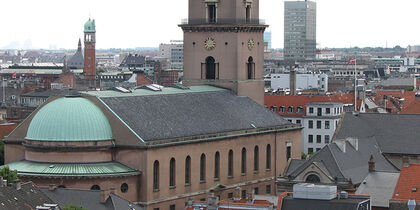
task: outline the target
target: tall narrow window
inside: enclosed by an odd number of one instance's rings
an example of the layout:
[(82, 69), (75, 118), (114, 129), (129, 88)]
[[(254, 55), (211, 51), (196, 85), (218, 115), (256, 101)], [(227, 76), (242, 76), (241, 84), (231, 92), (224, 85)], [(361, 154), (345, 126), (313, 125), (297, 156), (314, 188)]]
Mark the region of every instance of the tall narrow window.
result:
[(254, 151), (254, 171), (259, 171), (259, 147), (257, 146), (255, 146)]
[(287, 146), (286, 157), (287, 162), (291, 157), (291, 146)]
[(214, 4), (209, 4), (208, 6), (207, 4), (208, 10), (208, 22), (211, 23), (215, 23), (216, 21), (216, 5)]
[(175, 172), (176, 174), (175, 166), (176, 168), (175, 163), (175, 159), (173, 158), (171, 158), (170, 162), (170, 166), (169, 183), (170, 187), (175, 187)]
[(217, 152), (215, 154), (214, 173), (214, 177), (215, 179), (219, 179), (220, 177), (220, 154), (221, 153)]
[(187, 156), (185, 162), (185, 185), (190, 185), (191, 183), (191, 157), (189, 156)]
[(205, 175), (206, 159), (205, 154), (202, 154), (200, 158), (200, 182), (205, 182), (205, 178), (206, 174)]
[(271, 169), (271, 146), (272, 145), (268, 144), (266, 150), (266, 169)]
[(156, 160), (154, 163), (153, 168), (153, 188), (154, 190), (158, 190), (159, 188), (159, 161)]
[(228, 177), (233, 177), (233, 152), (234, 151), (230, 150), (228, 156)]
[(253, 79), (254, 77), (254, 65), (253, 58), (251, 57), (248, 58), (247, 69), (247, 79)]
[(206, 79), (216, 79), (216, 68), (215, 59), (212, 57), (210, 56), (206, 58)]
[(244, 147), (242, 150), (241, 156), (242, 154), (241, 159), (241, 173), (244, 175), (246, 172), (246, 150)]
[(246, 8), (246, 21), (247, 23), (250, 22), (251, 18), (251, 5), (247, 5)]

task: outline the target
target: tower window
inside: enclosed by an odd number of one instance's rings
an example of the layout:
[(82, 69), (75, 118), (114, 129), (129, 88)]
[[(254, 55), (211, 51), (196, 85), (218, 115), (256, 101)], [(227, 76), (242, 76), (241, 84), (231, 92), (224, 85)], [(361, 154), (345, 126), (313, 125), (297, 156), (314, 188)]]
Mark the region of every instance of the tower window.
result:
[(156, 160), (154, 163), (153, 170), (153, 188), (154, 190), (158, 190), (159, 188), (159, 161)]
[(228, 177), (233, 177), (233, 152), (231, 149), (228, 154)]
[(206, 79), (216, 79), (216, 67), (215, 60), (212, 56), (206, 58)]
[(214, 177), (215, 179), (219, 179), (220, 177), (220, 154), (221, 153), (217, 152), (215, 154), (215, 163), (214, 168), (215, 166), (214, 171)]
[(255, 73), (254, 71), (255, 67), (255, 63), (253, 62), (253, 58), (251, 57), (248, 58), (247, 69), (247, 79), (253, 79), (255, 77)]
[(206, 171), (205, 173), (206, 161), (206, 157), (204, 153), (203, 153), (200, 158), (200, 183), (204, 183), (205, 181)]
[(247, 23), (250, 22), (251, 18), (251, 5), (247, 5), (246, 8), (246, 21)]
[(215, 23), (216, 21), (216, 5), (214, 4), (209, 4), (208, 6), (207, 4), (208, 10), (208, 22), (211, 23)]
[(241, 162), (241, 171), (242, 175), (245, 175), (246, 173), (246, 149), (244, 148), (242, 149)]
[(185, 183), (186, 185), (190, 185), (191, 175), (191, 160), (190, 156), (187, 156), (185, 163)]
[(170, 187), (175, 187), (175, 172), (176, 174), (175, 169), (175, 159), (173, 158), (171, 158), (170, 163), (170, 167), (169, 172), (170, 170), (169, 179), (169, 183)]

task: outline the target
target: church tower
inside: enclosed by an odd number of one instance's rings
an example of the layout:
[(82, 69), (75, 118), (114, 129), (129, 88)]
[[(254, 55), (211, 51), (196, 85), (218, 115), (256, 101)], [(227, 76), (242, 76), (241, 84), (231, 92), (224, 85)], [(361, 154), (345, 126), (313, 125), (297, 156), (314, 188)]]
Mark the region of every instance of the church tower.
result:
[(180, 26), (184, 33), (184, 78), (183, 83), (186, 85), (200, 85), (204, 84), (217, 86), (230, 89), (240, 96), (247, 96), (262, 105), (264, 104), (264, 85), (263, 76), (264, 50), (263, 33), (267, 26), (259, 20), (259, 0), (189, 0), (189, 15), (188, 20), (183, 22)]
[(96, 54), (95, 47), (96, 39), (95, 35), (96, 31), (95, 26), (95, 20), (90, 19), (85, 23), (84, 28), (84, 43), (85, 47), (84, 52), (84, 71), (85, 79), (92, 80), (96, 78)]

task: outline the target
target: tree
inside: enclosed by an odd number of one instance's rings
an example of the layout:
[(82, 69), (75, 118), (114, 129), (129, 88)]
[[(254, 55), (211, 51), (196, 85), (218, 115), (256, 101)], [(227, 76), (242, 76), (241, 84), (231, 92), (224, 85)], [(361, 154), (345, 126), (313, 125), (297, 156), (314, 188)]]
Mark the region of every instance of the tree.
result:
[(89, 210), (80, 206), (81, 207), (79, 207), (75, 205), (66, 205), (68, 206), (64, 206), (63, 205), (62, 210)]
[(0, 176), (4, 178), (3, 179), (7, 180), (7, 183), (10, 184), (14, 181), (18, 179), (17, 172), (16, 170), (10, 170), (8, 166), (4, 166), (4, 167), (0, 169)]

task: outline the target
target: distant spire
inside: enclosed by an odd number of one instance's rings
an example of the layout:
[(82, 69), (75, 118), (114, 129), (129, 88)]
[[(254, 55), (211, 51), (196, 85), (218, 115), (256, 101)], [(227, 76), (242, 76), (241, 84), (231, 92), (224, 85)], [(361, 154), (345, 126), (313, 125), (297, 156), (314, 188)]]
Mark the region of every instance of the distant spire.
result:
[(81, 40), (79, 37), (78, 47), (78, 51), (81, 51), (82, 49)]

